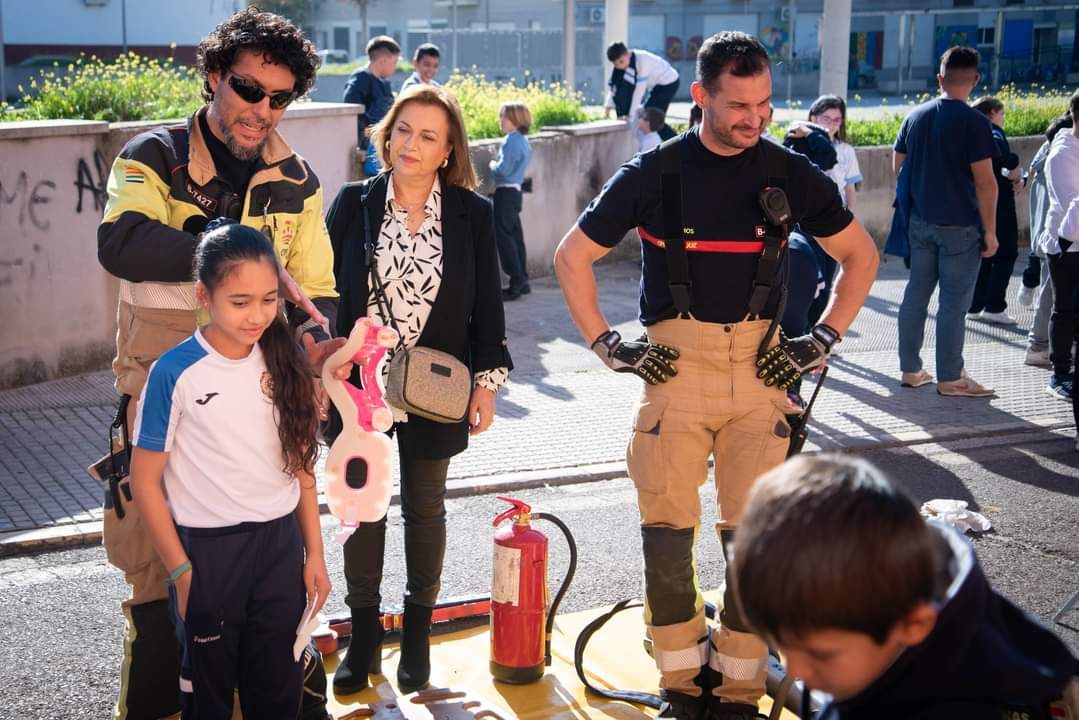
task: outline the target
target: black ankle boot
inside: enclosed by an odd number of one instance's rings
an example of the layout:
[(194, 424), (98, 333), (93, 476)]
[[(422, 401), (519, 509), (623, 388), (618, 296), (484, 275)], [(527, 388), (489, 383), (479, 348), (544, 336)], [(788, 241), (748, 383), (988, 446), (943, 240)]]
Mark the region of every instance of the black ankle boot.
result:
[(350, 641), (345, 657), (338, 666), (333, 678), (333, 687), (336, 694), (349, 694), (358, 692), (368, 687), (368, 674), (381, 674), (381, 647), (385, 632), (381, 623), (379, 606), (352, 610), (352, 632)]
[(397, 672), (398, 685), (401, 692), (407, 694), (424, 688), (428, 685), (430, 676), (430, 636), (432, 608), (405, 602), (400, 650), (400, 659)]

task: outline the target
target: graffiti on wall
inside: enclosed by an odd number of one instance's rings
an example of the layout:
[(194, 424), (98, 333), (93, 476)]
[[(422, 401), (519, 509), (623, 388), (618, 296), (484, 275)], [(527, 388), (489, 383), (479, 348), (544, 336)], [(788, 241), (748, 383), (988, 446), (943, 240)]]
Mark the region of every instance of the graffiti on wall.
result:
[[(17, 227), (25, 236), (29, 231), (48, 232), (51, 227), (50, 216), (55, 205), (57, 182), (50, 178), (34, 178), (25, 170), (21, 170), (13, 177), (0, 176), (0, 228), (12, 229)], [(75, 213), (80, 214), (92, 206), (93, 211), (100, 215), (107, 201), (107, 180), (109, 168), (107, 161), (100, 151), (95, 151), (90, 161), (81, 156), (77, 161), (73, 184), (75, 188)]]
[(54, 181), (47, 179), (41, 179), (31, 183), (26, 171), (20, 171), (13, 182), (0, 178), (0, 228), (14, 216), (17, 226), (25, 232), (28, 222), (32, 228), (42, 232), (48, 231), (50, 226), (46, 206), (53, 201), (53, 194), (57, 187)]

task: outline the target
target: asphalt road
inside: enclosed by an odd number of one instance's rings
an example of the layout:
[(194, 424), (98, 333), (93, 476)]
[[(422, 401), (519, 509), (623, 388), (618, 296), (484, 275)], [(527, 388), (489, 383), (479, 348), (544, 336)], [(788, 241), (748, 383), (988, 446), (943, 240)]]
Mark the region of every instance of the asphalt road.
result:
[[(997, 589), (1045, 622), (1079, 585), (1079, 456), (1064, 435), (1028, 434), (866, 452), (862, 455), (890, 471), (918, 501), (939, 497), (965, 499), (991, 519), (996, 530), (974, 541), (979, 557)], [(120, 574), (108, 565), (99, 546), (0, 559), (0, 719), (48, 718), (82, 720), (108, 717), (117, 686), (122, 624), (117, 606), (126, 593)], [(521, 492), (518, 497), (562, 518), (574, 531), (581, 554), (576, 579), (563, 605), (566, 612), (601, 606), (639, 593), (639, 531), (632, 487), (626, 479)], [(506, 506), (491, 495), (449, 501), (449, 544), (442, 597), (486, 592), (489, 588), (491, 519)], [(391, 512), (384, 605), (397, 604), (404, 585), (400, 517), (396, 507)], [(699, 552), (703, 588), (717, 588), (722, 578), (722, 562), (715, 534), (701, 532)], [(338, 584), (331, 598), (330, 612), (343, 612), (341, 554), (332, 543), (333, 519), (326, 517), (324, 523), (331, 574)], [(548, 526), (552, 540), (551, 582), (560, 577), (567, 558), (555, 528)], [(1053, 626), (1075, 653), (1079, 653), (1079, 632)], [(1067, 619), (1079, 628), (1079, 610)], [(706, 486), (707, 508), (713, 493)]]

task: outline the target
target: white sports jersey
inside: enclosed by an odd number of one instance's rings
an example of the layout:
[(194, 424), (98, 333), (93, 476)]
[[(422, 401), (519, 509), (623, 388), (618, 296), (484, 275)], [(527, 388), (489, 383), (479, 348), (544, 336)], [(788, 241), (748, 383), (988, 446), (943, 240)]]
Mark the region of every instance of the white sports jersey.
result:
[(298, 481), (285, 471), (272, 397), (272, 381), (257, 343), (247, 358), (232, 360), (217, 354), (197, 329), (193, 336), (165, 353), (152, 366), (140, 402), (132, 440), (136, 447), (169, 454), (163, 474), (170, 510), (177, 525), (189, 527), (224, 527), (248, 521), (273, 520), (295, 510), (299, 499)]

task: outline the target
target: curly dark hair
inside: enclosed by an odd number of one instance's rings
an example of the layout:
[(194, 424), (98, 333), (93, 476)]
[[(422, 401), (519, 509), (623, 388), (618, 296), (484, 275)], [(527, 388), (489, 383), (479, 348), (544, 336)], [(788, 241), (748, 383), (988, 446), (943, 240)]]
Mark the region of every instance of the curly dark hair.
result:
[(208, 74), (212, 72), (225, 73), (233, 66), (240, 50), (248, 50), (261, 53), (275, 64), (286, 66), (295, 77), (294, 91), (297, 97), (306, 94), (313, 84), (321, 61), (313, 45), (293, 23), (279, 15), (262, 11), (252, 6), (237, 12), (223, 22), (201, 41), (197, 49), (198, 67), (204, 79), (203, 96), (206, 101), (212, 100), (213, 94), (208, 81)]

